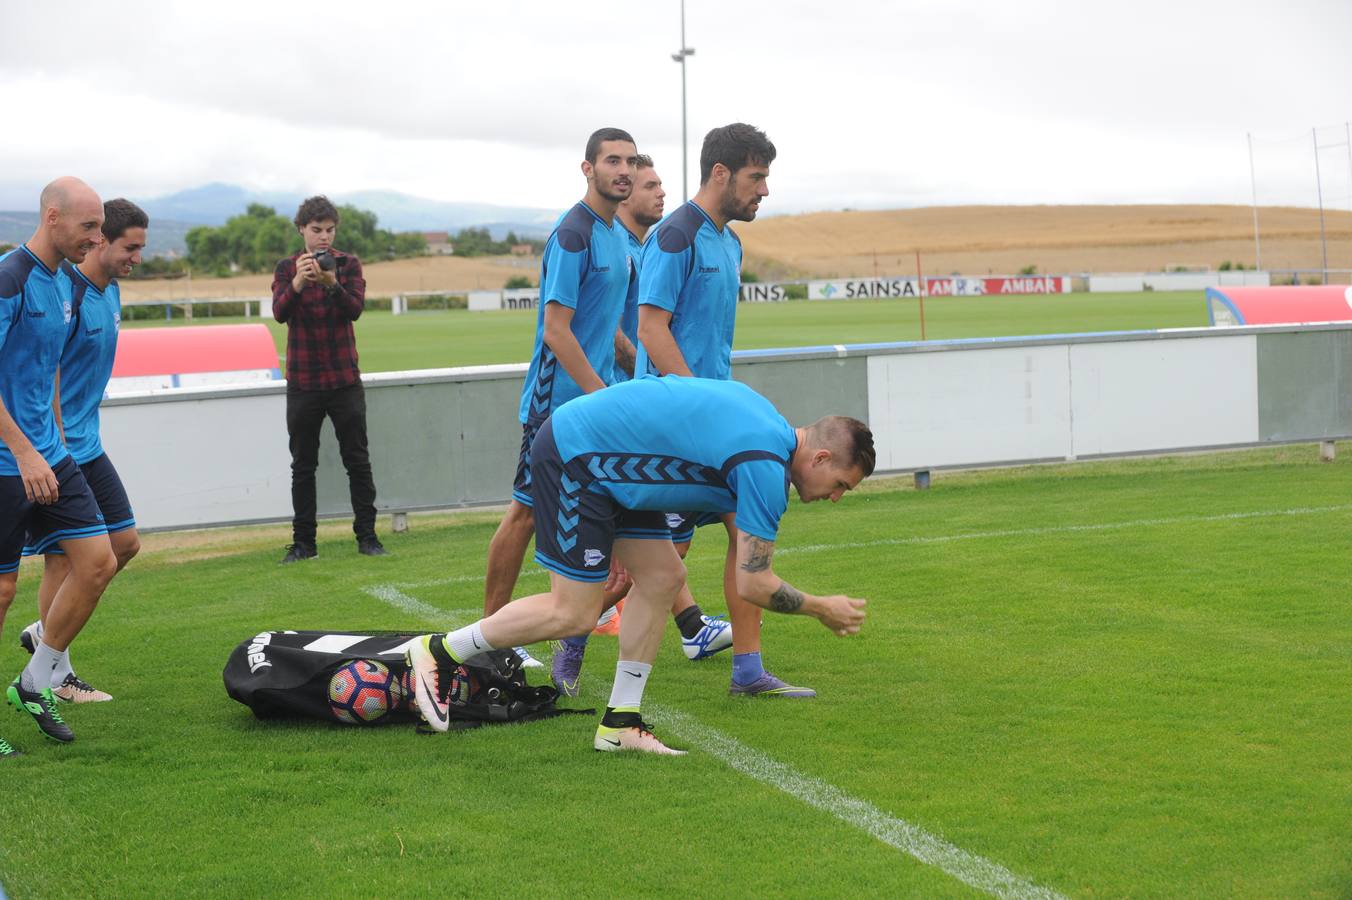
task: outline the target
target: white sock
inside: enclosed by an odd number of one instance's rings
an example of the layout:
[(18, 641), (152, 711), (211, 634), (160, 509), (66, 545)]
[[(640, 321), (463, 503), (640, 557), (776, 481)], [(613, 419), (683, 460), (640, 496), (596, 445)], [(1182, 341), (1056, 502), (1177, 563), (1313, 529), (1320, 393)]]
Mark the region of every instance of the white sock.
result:
[(21, 684), (26, 691), (39, 691), (49, 686), (52, 672), (60, 660), (60, 652), (48, 646), (45, 642), (39, 641), (32, 658), (21, 674)]
[(480, 626), (482, 619), (480, 621), (447, 634), (445, 640), (447, 648), (454, 659), (460, 662), (465, 662), (478, 655), (496, 649), (483, 636)]
[(68, 675), (74, 675), (70, 661), (68, 649), (60, 653), (56, 666), (53, 668), (51, 678), (51, 687), (55, 688), (60, 686), (65, 680)]
[(653, 665), (634, 661), (621, 660), (617, 662), (615, 678), (608, 706), (613, 710), (635, 711), (639, 710), (648, 679)]

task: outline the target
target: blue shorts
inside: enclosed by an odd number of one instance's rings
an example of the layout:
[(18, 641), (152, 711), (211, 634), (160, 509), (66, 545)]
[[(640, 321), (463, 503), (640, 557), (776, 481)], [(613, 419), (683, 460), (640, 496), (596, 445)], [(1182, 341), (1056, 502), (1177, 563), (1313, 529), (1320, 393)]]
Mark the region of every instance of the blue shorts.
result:
[(561, 458), (552, 434), (552, 421), (546, 421), (535, 436), (531, 454), (532, 480), (534, 484), (536, 545), (535, 561), (545, 568), (573, 581), (604, 583), (609, 574), (610, 557), (615, 539), (650, 539), (671, 540), (662, 512), (630, 510), (620, 506), (609, 496), (591, 488), (595, 477), (581, 459), (565, 465)]
[[(106, 453), (79, 466), (92, 492), (110, 534), (135, 528), (136, 524), (127, 494), (116, 468)], [(60, 554), (64, 552), (55, 544), (50, 544), (44, 549), (38, 550), (36, 543), (31, 533), (22, 552), (26, 556), (40, 554)]]
[(721, 515), (714, 512), (682, 512), (680, 513), (665, 513), (665, 519), (670, 535), (671, 541), (675, 544), (690, 543), (693, 539), (695, 528), (723, 521)]
[(26, 540), (35, 546), (34, 552), (40, 553), (62, 540), (88, 537), (107, 533), (104, 518), (79, 466), (68, 456), (52, 468), (58, 483), (58, 500), (50, 505), (37, 504), (26, 499), (22, 479), (18, 476), (0, 476), (0, 530), (0, 574), (16, 571)]
[(526, 507), (533, 507), (531, 459), (531, 449), (537, 433), (542, 423), (527, 423), (522, 425), (523, 435), (516, 472), (514, 477), (512, 497)]

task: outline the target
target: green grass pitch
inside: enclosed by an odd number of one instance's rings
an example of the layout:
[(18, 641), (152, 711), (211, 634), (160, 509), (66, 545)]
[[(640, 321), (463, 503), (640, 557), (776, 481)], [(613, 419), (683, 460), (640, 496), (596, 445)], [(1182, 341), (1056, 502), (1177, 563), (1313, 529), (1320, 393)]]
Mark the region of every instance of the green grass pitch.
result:
[[(938, 339), (1206, 326), (1208, 317), (1201, 292), (1164, 293), (1080, 294), (1044, 296), (932, 298), (925, 300), (926, 339)], [(361, 366), (365, 373), (529, 361), (535, 333), (535, 311), (468, 312), (463, 310), (414, 312), (400, 317), (372, 309), (357, 322), (356, 333)], [(747, 349), (920, 340), (919, 302), (890, 299), (847, 301), (797, 301), (782, 303), (746, 303), (739, 306), (735, 349)], [(174, 325), (255, 322), (259, 319), (200, 317), (189, 322), (173, 320)], [(281, 355), (285, 353), (286, 327), (267, 318)], [(164, 326), (163, 319), (123, 323), (130, 327)]]
[[(483, 556), (497, 517), (491, 511), (414, 518), (408, 534), (386, 536), (389, 558), (358, 557), (345, 522), (322, 525), (318, 560), (280, 569), (282, 526), (146, 537), (146, 551), (116, 580), (72, 655), (80, 674), (116, 695), (113, 703), (65, 708), (79, 739), (67, 747), (43, 742), (31, 722), (6, 710), (0, 732), (28, 754), (0, 764), (5, 810), (0, 879), (11, 897), (412, 896), (439, 893), (521, 897), (702, 896), (975, 896), (950, 870), (996, 866), (1017, 879), (1012, 896), (1352, 896), (1352, 637), (1347, 564), (1352, 548), (1352, 462), (1319, 463), (1311, 446), (1219, 454), (939, 475), (926, 493), (897, 480), (872, 483), (837, 504), (792, 505), (780, 535), (776, 571), (803, 589), (869, 598), (863, 634), (841, 640), (810, 620), (766, 614), (765, 659), (774, 672), (818, 689), (817, 701), (755, 701), (728, 697), (729, 658), (687, 663), (669, 628), (646, 698), (660, 734), (693, 752), (680, 760), (598, 754), (589, 749), (595, 721), (583, 716), (453, 735), (417, 736), (412, 729), (261, 723), (225, 696), (219, 672), (232, 645), (266, 628), (443, 628), (466, 620), (481, 603)], [(33, 616), (37, 569), (26, 564), (0, 648), (0, 671), (15, 674), (24, 663), (17, 632)], [(689, 561), (692, 589), (709, 612), (719, 612), (720, 535), (704, 530)], [(585, 705), (603, 705), (615, 662), (615, 639), (594, 638), (583, 673)], [(875, 835), (944, 840), (929, 864)], [(532, 569), (519, 592), (539, 590), (546, 580)]]

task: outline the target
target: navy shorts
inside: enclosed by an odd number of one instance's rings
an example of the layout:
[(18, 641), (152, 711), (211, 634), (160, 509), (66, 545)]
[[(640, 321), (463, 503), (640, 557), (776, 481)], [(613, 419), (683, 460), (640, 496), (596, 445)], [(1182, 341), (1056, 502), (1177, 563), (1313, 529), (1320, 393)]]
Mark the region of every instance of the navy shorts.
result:
[(535, 561), (545, 568), (574, 581), (603, 583), (609, 575), (610, 557), (615, 539), (650, 539), (671, 540), (662, 512), (629, 510), (618, 505), (611, 497), (591, 488), (595, 477), (581, 460), (564, 465), (552, 435), (552, 421), (546, 421), (536, 434), (531, 452), (532, 481), (534, 485), (536, 546)]
[(682, 512), (680, 513), (666, 513), (665, 518), (671, 541), (676, 544), (692, 542), (696, 527), (722, 522), (721, 514), (714, 512)]
[(533, 507), (531, 457), (531, 448), (542, 423), (527, 423), (522, 425), (523, 435), (518, 462), (513, 484), (512, 498), (527, 507)]
[[(80, 464), (80, 468), (92, 492), (110, 534), (135, 528), (136, 524), (127, 493), (115, 467), (106, 453), (88, 462)], [(23, 550), (23, 555), (50, 554), (60, 554), (64, 552), (54, 543), (42, 549), (38, 549), (31, 533)]]
[(62, 540), (89, 537), (107, 533), (104, 518), (79, 466), (68, 456), (52, 468), (58, 483), (58, 500), (49, 506), (26, 500), (22, 479), (18, 476), (0, 476), (0, 574), (16, 571), (26, 542), (33, 544), (37, 554)]

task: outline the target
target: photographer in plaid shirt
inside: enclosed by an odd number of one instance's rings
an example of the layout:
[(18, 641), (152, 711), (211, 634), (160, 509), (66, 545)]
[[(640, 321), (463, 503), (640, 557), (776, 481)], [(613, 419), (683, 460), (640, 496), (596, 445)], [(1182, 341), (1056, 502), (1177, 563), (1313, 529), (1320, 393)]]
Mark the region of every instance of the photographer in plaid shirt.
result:
[(364, 312), (365, 283), (359, 258), (332, 249), (340, 214), (325, 196), (314, 196), (302, 202), (293, 221), (304, 239), (304, 250), (277, 263), (273, 284), (273, 315), (277, 321), (288, 325), (286, 364), (287, 392), (287, 424), (292, 462), (293, 540), (282, 564), (316, 557), (316, 473), (321, 425), (326, 415), (332, 420), (348, 477), (358, 551), (374, 557), (387, 553), (375, 535), (376, 493), (368, 452), (365, 402), (352, 323)]

